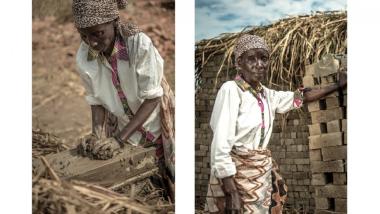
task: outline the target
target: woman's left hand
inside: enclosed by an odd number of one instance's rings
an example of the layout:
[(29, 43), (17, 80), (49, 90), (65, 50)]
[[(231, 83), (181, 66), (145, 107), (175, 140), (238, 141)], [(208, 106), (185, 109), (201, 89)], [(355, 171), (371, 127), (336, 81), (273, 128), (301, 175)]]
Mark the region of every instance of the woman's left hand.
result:
[(114, 155), (121, 147), (117, 140), (115, 138), (111, 137), (110, 138), (102, 139), (95, 142), (94, 148), (92, 151), (92, 155), (94, 159), (97, 159), (104, 160), (112, 158)]

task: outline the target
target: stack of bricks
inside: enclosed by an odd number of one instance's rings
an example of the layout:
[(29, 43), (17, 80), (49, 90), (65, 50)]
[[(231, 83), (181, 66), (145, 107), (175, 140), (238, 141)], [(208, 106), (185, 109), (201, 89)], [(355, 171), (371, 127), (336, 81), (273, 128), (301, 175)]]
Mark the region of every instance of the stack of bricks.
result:
[[(323, 99), (308, 104), (308, 109), (311, 115), (311, 125), (309, 125), (309, 145), (310, 161), (312, 177), (311, 184), (315, 189), (314, 193), (316, 213), (324, 214), (325, 213), (346, 213), (347, 191), (347, 172), (346, 168), (347, 150), (346, 132), (347, 128), (346, 115), (346, 91), (340, 91), (332, 94)], [(345, 57), (340, 60), (331, 55), (327, 55), (323, 60), (315, 64), (306, 67), (306, 74), (303, 82), (305, 86), (323, 87), (337, 83), (337, 73), (340, 68), (345, 67)]]
[(223, 57), (223, 55), (218, 55), (213, 58), (213, 60), (208, 62), (202, 69), (201, 88), (198, 89), (195, 98), (195, 187), (196, 207), (200, 209), (202, 208), (205, 202), (205, 198), (207, 193), (208, 184), (210, 173), (210, 147), (212, 140), (213, 134), (209, 124), (211, 115), (216, 97), (217, 91), (226, 80), (234, 79), (234, 72), (230, 73), (230, 75), (226, 75), (227, 71), (223, 69), (218, 79), (216, 79), (216, 75), (220, 67)]
[(312, 197), (313, 190), (310, 186), (311, 181), (310, 168), (308, 132), (308, 124), (310, 124), (310, 115), (305, 111), (292, 111), (285, 115), (277, 114), (273, 125), (272, 137), (270, 141), (268, 147), (272, 152), (272, 157), (278, 164), (280, 169), (280, 173), (288, 187), (288, 196), (285, 207), (290, 207), (304, 213), (309, 213), (314, 207), (314, 201)]

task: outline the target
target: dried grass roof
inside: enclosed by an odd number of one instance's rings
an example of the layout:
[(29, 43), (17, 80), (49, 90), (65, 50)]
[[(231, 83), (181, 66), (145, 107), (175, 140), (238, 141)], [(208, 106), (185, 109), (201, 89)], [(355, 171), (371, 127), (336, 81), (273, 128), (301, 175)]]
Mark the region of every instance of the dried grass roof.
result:
[(195, 57), (197, 82), (199, 83), (202, 78), (203, 67), (216, 56), (223, 55), (223, 59), (216, 75), (216, 79), (224, 70), (228, 74), (233, 66), (233, 48), (236, 40), (244, 33), (255, 34), (263, 37), (266, 41), (271, 49), (271, 58), (270, 71), (267, 84), (269, 87), (286, 86), (277, 88), (292, 90), (300, 85), (305, 72), (305, 66), (317, 61), (324, 55), (328, 53), (341, 54), (346, 54), (347, 50), (347, 11), (333, 11), (329, 12), (319, 12), (309, 15), (298, 16), (282, 19), (270, 25), (243, 29), (241, 33), (226, 33), (212, 39), (206, 40), (202, 40), (196, 43)]

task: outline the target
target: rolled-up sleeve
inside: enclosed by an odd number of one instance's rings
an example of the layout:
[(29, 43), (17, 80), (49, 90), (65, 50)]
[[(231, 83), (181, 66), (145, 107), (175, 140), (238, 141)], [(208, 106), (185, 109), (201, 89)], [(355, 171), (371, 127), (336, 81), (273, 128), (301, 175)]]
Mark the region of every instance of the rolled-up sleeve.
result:
[(275, 91), (274, 94), (274, 98), (276, 105), (276, 112), (279, 113), (285, 113), (291, 110), (302, 107), (303, 101), (303, 96), (302, 91), (298, 90), (294, 92), (288, 91)]
[(102, 105), (102, 103), (99, 99), (95, 97), (93, 87), (92, 82), (89, 75), (83, 70), (81, 68), (79, 64), (78, 64), (77, 68), (79, 75), (81, 79), (86, 92), (85, 98), (88, 104), (91, 105)]
[(140, 33), (136, 41), (137, 50), (137, 54), (135, 56), (136, 67), (135, 68), (137, 75), (138, 91), (139, 89), (138, 96), (142, 99), (151, 99), (163, 96), (163, 89), (161, 86), (161, 81), (163, 74), (163, 65), (164, 63), (162, 58), (153, 44), (149, 37), (142, 33)]
[(221, 178), (227, 177), (236, 174), (236, 167), (231, 158), (230, 153), (234, 143), (235, 137), (236, 122), (238, 115), (240, 102), (240, 98), (238, 92), (238, 88), (234, 82), (227, 82), (222, 86), (217, 95), (214, 106), (211, 118), (210, 124), (213, 131), (213, 138), (211, 146), (211, 165), (212, 171), (216, 177)]

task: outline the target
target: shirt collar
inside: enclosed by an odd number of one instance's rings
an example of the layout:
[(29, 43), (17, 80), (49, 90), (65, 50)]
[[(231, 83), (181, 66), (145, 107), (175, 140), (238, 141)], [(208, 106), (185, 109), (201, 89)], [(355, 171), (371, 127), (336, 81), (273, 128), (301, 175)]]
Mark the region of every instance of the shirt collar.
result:
[(238, 85), (243, 91), (252, 91), (254, 92), (263, 94), (264, 93), (264, 89), (262, 84), (260, 82), (255, 88), (251, 88), (253, 87), (240, 76), (242, 75), (238, 75), (235, 77), (235, 81)]
[[(129, 59), (127, 49), (124, 41), (120, 36), (116, 36), (114, 47), (111, 54), (111, 55), (109, 58), (117, 57), (115, 58), (123, 60), (127, 61)], [(87, 59), (89, 61), (91, 61), (97, 58), (104, 58), (104, 57), (100, 52), (96, 51), (90, 46), (89, 47)]]

